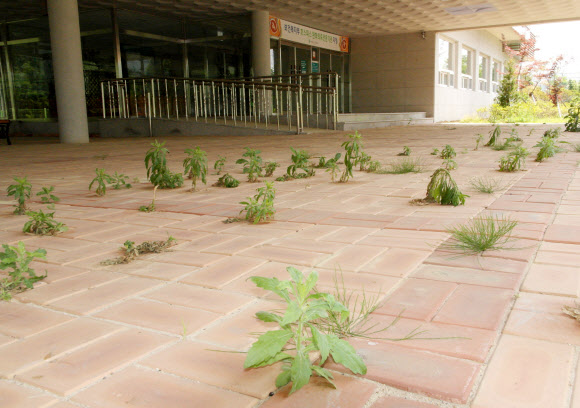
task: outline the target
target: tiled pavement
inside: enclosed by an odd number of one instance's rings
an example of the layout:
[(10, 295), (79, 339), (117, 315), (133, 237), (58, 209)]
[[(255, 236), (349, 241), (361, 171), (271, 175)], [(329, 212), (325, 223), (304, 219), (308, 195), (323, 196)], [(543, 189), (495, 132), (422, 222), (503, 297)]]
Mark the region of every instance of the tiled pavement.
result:
[[(53, 184), (62, 200), (56, 207), (56, 218), (69, 226), (69, 231), (55, 237), (37, 237), (20, 233), (25, 217), (11, 215), (11, 200), (0, 195), (0, 243), (26, 242), (27, 248), (46, 248), (47, 262), (33, 262), (38, 273), (46, 270), (49, 276), (32, 290), (0, 304), (0, 408), (48, 407), (57, 408), (90, 407), (330, 407), (415, 408), (450, 407), (497, 408), (536, 407), (549, 408), (580, 407), (579, 345), (580, 325), (562, 314), (561, 306), (575, 304), (580, 286), (580, 174), (576, 171), (580, 153), (566, 152), (539, 164), (529, 159), (526, 171), (506, 175), (495, 171), (501, 153), (484, 148), (474, 151), (474, 134), (489, 132), (490, 126), (430, 126), (364, 130), (365, 151), (385, 163), (394, 161), (405, 144), (426, 163), (428, 171), (409, 175), (382, 175), (357, 172), (348, 184), (330, 183), (330, 175), (319, 170), (315, 178), (276, 184), (276, 221), (267, 224), (221, 223), (226, 217), (238, 215), (241, 199), (253, 194), (258, 184), (243, 183), (236, 189), (205, 187), (192, 194), (185, 188), (157, 192), (157, 212), (145, 214), (135, 210), (152, 199), (152, 186), (146, 182), (143, 158), (150, 139), (95, 140), (88, 146), (74, 146), (16, 140), (12, 147), (0, 146), (0, 187), (3, 192), (13, 176), (28, 176), (36, 190)], [(335, 271), (341, 269), (346, 288), (378, 295), (383, 301), (373, 320), (386, 327), (400, 314), (402, 318), (380, 339), (350, 340), (369, 366), (366, 377), (342, 375), (343, 367), (327, 364), (335, 373), (338, 389), (332, 389), (316, 379), (290, 398), (286, 387), (270, 398), (278, 366), (243, 371), (244, 354), (215, 351), (246, 351), (255, 339), (251, 334), (270, 328), (253, 317), (254, 312), (278, 307), (273, 298), (246, 279), (253, 275), (285, 277), (287, 264), (320, 272), (319, 289), (332, 290)], [(233, 164), (246, 146), (262, 149), (262, 157), (289, 165), (290, 146), (329, 156), (339, 151), (344, 132), (286, 137), (166, 137), (171, 168), (179, 172), (184, 149), (198, 145), (208, 151), (210, 165), (220, 153), (228, 158), (226, 170), (243, 180), (240, 167)], [(492, 252), (482, 257), (460, 257), (439, 246), (448, 236), (444, 228), (479, 214), (508, 216), (519, 221), (513, 250)], [(449, 143), (456, 148), (459, 168), (452, 173), (464, 191), (471, 195), (463, 207), (411, 206), (409, 199), (423, 196), (430, 172), (442, 162), (428, 153)], [(144, 257), (128, 265), (102, 266), (98, 262), (116, 256), (124, 240), (140, 241), (163, 239), (170, 235), (179, 240), (171, 252)], [(103, 198), (86, 190), (96, 167), (140, 178), (131, 190), (109, 190)], [(471, 190), (467, 180), (479, 174), (504, 178), (505, 191), (488, 196)], [(397, 342), (388, 340), (404, 336), (418, 327), (425, 332), (418, 339)], [(524, 137), (526, 146), (533, 146), (547, 126), (536, 126), (535, 136)], [(563, 139), (578, 142), (580, 135), (566, 134)], [(211, 174), (208, 187), (219, 177)]]

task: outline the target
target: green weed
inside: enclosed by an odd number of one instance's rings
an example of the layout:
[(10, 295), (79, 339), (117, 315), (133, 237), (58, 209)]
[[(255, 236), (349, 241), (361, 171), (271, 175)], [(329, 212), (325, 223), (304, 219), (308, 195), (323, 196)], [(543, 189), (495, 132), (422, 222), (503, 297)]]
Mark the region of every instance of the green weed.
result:
[(461, 193), (456, 183), (451, 176), (448, 170), (440, 168), (433, 173), (428, 184), (426, 197), (422, 201), (431, 202), (436, 202), (443, 205), (451, 205), (456, 206), (465, 204), (465, 198), (470, 196)]
[(16, 184), (12, 184), (8, 186), (7, 191), (7, 196), (13, 196), (17, 202), (15, 206), (14, 214), (21, 215), (25, 214), (28, 208), (27, 209), (26, 201), (30, 199), (32, 188), (31, 183), (28, 181), (26, 176), (22, 178), (14, 177), (13, 180), (16, 181)]
[(41, 201), (43, 204), (47, 204), (49, 209), (54, 209), (54, 204), (59, 202), (60, 198), (52, 194), (55, 188), (54, 186), (49, 186), (51, 187), (42, 187), (41, 191), (35, 195), (41, 197)]
[(261, 151), (260, 150), (252, 149), (246, 147), (246, 152), (243, 153), (241, 158), (236, 161), (236, 164), (243, 164), (243, 173), (248, 175), (248, 182), (254, 182), (258, 181), (258, 177), (262, 176), (262, 159), (260, 155)]
[(269, 161), (265, 163), (264, 170), (264, 175), (265, 177), (269, 177), (272, 176), (276, 168), (280, 167), (280, 165), (278, 162), (274, 161)]
[(276, 211), (274, 207), (275, 190), (273, 182), (266, 182), (265, 186), (257, 189), (257, 194), (253, 197), (248, 197), (246, 201), (239, 202), (246, 207), (240, 211), (240, 214), (245, 211), (245, 219), (250, 222), (253, 222), (254, 224), (272, 219)]
[(423, 171), (423, 164), (420, 158), (405, 158), (395, 162), (388, 164), (389, 168), (375, 171), (376, 173), (381, 174), (398, 174), (415, 173), (419, 173)]
[(213, 185), (219, 187), (233, 188), (238, 187), (240, 182), (229, 174), (228, 172), (218, 179), (218, 181)]
[(477, 134), (476, 137), (476, 145), (474, 149), (474, 150), (478, 150), (480, 143), (483, 141), (484, 137), (482, 134)]
[(457, 156), (454, 148), (451, 146), (447, 144), (441, 151), (440, 158), (443, 159), (451, 159)]
[(188, 177), (192, 179), (192, 186), (191, 190), (195, 191), (197, 184), (198, 180), (202, 182), (203, 184), (207, 184), (206, 175), (207, 177), (208, 167), (206, 151), (201, 150), (198, 146), (194, 149), (186, 149), (185, 152), (188, 156), (183, 161), (184, 172)]
[(168, 250), (172, 246), (176, 244), (177, 240), (170, 235), (167, 240), (151, 241), (146, 241), (136, 246), (134, 241), (127, 240), (120, 249), (123, 253), (123, 255), (117, 258), (109, 259), (101, 262), (102, 265), (107, 265), (126, 264), (134, 260), (141, 255), (153, 253), (160, 253)]
[(116, 171), (114, 174), (110, 176), (110, 180), (109, 181), (112, 185), (113, 189), (117, 190), (123, 188), (127, 188), (125, 189), (133, 188), (131, 184), (127, 182), (129, 178), (130, 177), (123, 174), (118, 174)]
[(184, 181), (181, 173), (172, 173), (167, 165), (167, 159), (166, 157), (169, 153), (168, 149), (164, 147), (165, 142), (161, 143), (155, 140), (146, 154), (144, 161), (147, 171), (147, 176), (153, 185), (162, 189), (171, 189), (181, 187)]
[(404, 150), (400, 153), (398, 153), (398, 156), (409, 156), (411, 154), (411, 150), (408, 146), (404, 146), (403, 149)]
[(496, 146), (499, 142), (500, 137), (501, 133), (501, 129), (499, 125), (498, 125), (488, 134), (490, 134), (490, 138), (488, 141), (485, 145), (486, 146)]
[(503, 189), (504, 185), (500, 179), (490, 177), (482, 176), (480, 177), (474, 177), (469, 181), (472, 188), (482, 193), (491, 194), (499, 190)]
[(45, 213), (41, 210), (37, 211), (27, 211), (26, 214), (30, 219), (24, 224), (23, 232), (28, 233), (32, 233), (38, 235), (56, 235), (69, 229), (62, 223), (54, 220), (54, 212), (50, 213)]
[(488, 218), (479, 217), (471, 220), (465, 224), (453, 227), (447, 228), (447, 232), (451, 234), (451, 239), (442, 245), (443, 248), (459, 251), (467, 255), (476, 254), (480, 254), (486, 251), (508, 249), (507, 244), (512, 241), (511, 234), (513, 229), (517, 226), (518, 222), (507, 218), (494, 217)]
[(215, 174), (219, 175), (225, 165), (226, 159), (226, 157), (220, 156), (218, 156), (218, 158), (215, 162), (213, 167), (216, 171), (217, 173)]
[(27, 289), (32, 289), (34, 283), (45, 278), (48, 275), (37, 276), (32, 268), (30, 268), (30, 264), (35, 258), (46, 259), (46, 250), (42, 249), (38, 249), (30, 252), (26, 250), (23, 242), (20, 240), (16, 246), (12, 246), (5, 244), (1, 245), (5, 252), (0, 252), (0, 270), (10, 269), (6, 278), (0, 280), (0, 299), (8, 301), (12, 298), (12, 293), (23, 291)]
[(520, 146), (516, 148), (516, 149), (500, 159), (499, 170), (505, 172), (512, 172), (523, 169), (525, 166), (525, 159), (529, 154), (528, 150)]
[(345, 153), (344, 160), (345, 168), (342, 175), (341, 174), (340, 182), (347, 182), (349, 178), (354, 177), (352, 172), (355, 165), (358, 164), (359, 157), (362, 151), (363, 146), (362, 143), (362, 138), (358, 131), (354, 131), (356, 133), (348, 135), (349, 139), (340, 145), (345, 149)]

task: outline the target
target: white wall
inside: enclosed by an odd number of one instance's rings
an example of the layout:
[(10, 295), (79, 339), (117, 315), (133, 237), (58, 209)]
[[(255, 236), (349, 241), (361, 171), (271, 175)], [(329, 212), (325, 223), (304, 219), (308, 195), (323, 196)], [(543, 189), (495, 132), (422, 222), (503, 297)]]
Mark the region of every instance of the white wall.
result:
[[(487, 92), (476, 90), (461, 89), (461, 66), (455, 68), (455, 86), (451, 87), (435, 84), (435, 103), (434, 118), (435, 122), (444, 121), (452, 121), (475, 115), (478, 109), (492, 104), (497, 94), (491, 92), (491, 82)], [(438, 36), (454, 42), (456, 51), (455, 58), (457, 62), (462, 45), (476, 51), (476, 56), (480, 52), (490, 58), (491, 67), (494, 59), (504, 63), (506, 56), (502, 50), (502, 44), (499, 39), (487, 31), (483, 30), (470, 30), (466, 31), (448, 32), (438, 34)], [(474, 86), (477, 86), (478, 61), (475, 56)], [(438, 67), (436, 66), (437, 81), (438, 83)], [(491, 68), (489, 76), (491, 81)], [(438, 49), (438, 43), (435, 48)]]
[(352, 38), (351, 57), (352, 94), (353, 112), (373, 113), (378, 112), (426, 112), (428, 117), (433, 117), (435, 96), (434, 92), (436, 68), (435, 62), (436, 38), (435, 33), (427, 33), (424, 40), (420, 33), (405, 34), (376, 37)]

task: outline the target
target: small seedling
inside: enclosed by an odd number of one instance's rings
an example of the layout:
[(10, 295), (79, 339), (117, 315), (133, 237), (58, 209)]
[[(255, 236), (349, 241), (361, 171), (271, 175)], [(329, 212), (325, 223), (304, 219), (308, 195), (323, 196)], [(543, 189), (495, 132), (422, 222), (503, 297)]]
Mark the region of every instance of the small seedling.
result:
[(110, 175), (106, 174), (104, 169), (95, 168), (96, 177), (90, 182), (89, 187), (89, 191), (91, 191), (93, 185), (97, 182), (96, 194), (99, 196), (103, 196), (106, 194), (107, 184), (112, 182), (112, 179)]
[(559, 128), (555, 128), (547, 130), (546, 130), (543, 135), (543, 138), (547, 138), (556, 139), (560, 137), (562, 133), (561, 129)]
[(114, 174), (110, 176), (110, 181), (109, 181), (112, 185), (113, 189), (117, 190), (123, 188), (127, 188), (125, 189), (133, 188), (131, 184), (127, 182), (129, 178), (130, 177), (123, 174), (118, 174), (115, 170)]
[(139, 211), (144, 212), (154, 212), (155, 210), (155, 203), (157, 186), (155, 186), (153, 190), (153, 198), (151, 203), (147, 206), (141, 206), (139, 207)]
[[(367, 370), (363, 361), (350, 344), (334, 334), (325, 334), (318, 329), (316, 323), (318, 319), (327, 317), (331, 313), (339, 313), (342, 320), (348, 317), (348, 309), (328, 293), (317, 293), (313, 291), (318, 279), (318, 274), (313, 271), (306, 277), (297, 269), (288, 266), (287, 270), (292, 278), (288, 281), (280, 281), (276, 278), (254, 277), (249, 278), (259, 287), (268, 290), (279, 296), (287, 305), (286, 311), (282, 313), (277, 311), (256, 313), (256, 317), (262, 321), (279, 323), (280, 329), (269, 331), (261, 335), (249, 350), (243, 368), (254, 368), (266, 366), (279, 361), (283, 362), (282, 371), (276, 379), (276, 387), (282, 387), (292, 382), (290, 394), (298, 390), (308, 383), (313, 374), (322, 377), (335, 387), (332, 373), (322, 366), (330, 355), (336, 363), (343, 365), (355, 374), (365, 374)], [(311, 364), (310, 353), (315, 351), (320, 352), (320, 364)]]
[(164, 146), (166, 142), (159, 143), (156, 139), (152, 144), (146, 155), (144, 160), (147, 171), (147, 176), (153, 185), (162, 189), (171, 188), (177, 188), (183, 186), (183, 177), (181, 173), (172, 173), (167, 166), (167, 159), (166, 157), (169, 152)]
[(473, 189), (482, 193), (491, 194), (503, 188), (503, 184), (501, 180), (496, 178), (481, 176), (483, 177), (475, 177), (470, 180), (470, 184)]
[(379, 161), (373, 160), (375, 161), (370, 161), (366, 169), (367, 172), (377, 172), (381, 169), (382, 165)]
[(192, 179), (192, 186), (191, 191), (195, 191), (198, 179), (205, 184), (207, 184), (206, 176), (208, 171), (208, 168), (206, 152), (197, 147), (194, 149), (186, 149), (185, 152), (188, 156), (183, 161), (184, 172), (188, 177)]
[(512, 249), (505, 246), (512, 240), (511, 236), (512, 230), (517, 226), (518, 222), (507, 218), (494, 217), (488, 218), (479, 217), (471, 220), (468, 223), (454, 227), (447, 228), (447, 232), (452, 234), (451, 240), (442, 245), (443, 248), (459, 251), (467, 255), (477, 254), (481, 254), (486, 251), (508, 249)]
[(15, 209), (13, 213), (18, 215), (22, 215), (26, 213), (27, 209), (26, 201), (30, 199), (32, 188), (31, 183), (28, 181), (26, 176), (22, 178), (14, 177), (13, 179), (18, 184), (13, 184), (8, 186), (7, 191), (8, 196), (13, 196), (17, 202)]
[(264, 175), (265, 177), (269, 177), (272, 176), (276, 168), (280, 167), (280, 165), (278, 162), (274, 161), (269, 161), (265, 163), (264, 171)]
[(448, 170), (453, 170), (457, 169), (458, 166), (456, 161), (452, 159), (445, 159), (443, 163), (443, 167)]
[(226, 158), (227, 157), (219, 156), (218, 155), (218, 159), (215, 162), (213, 168), (216, 170), (217, 174), (216, 172), (217, 175), (221, 174), (221, 172), (224, 166), (225, 166)]
[(160, 253), (166, 251), (177, 242), (175, 238), (169, 236), (167, 240), (163, 241), (146, 241), (136, 246), (134, 241), (127, 240), (120, 249), (123, 253), (123, 255), (117, 258), (105, 260), (100, 263), (103, 265), (107, 265), (126, 264), (134, 260), (141, 255), (152, 253)]
[(576, 143), (572, 144), (572, 147), (575, 152), (580, 152), (580, 143)]
[(356, 133), (348, 135), (350, 140), (345, 141), (340, 145), (345, 149), (345, 153), (344, 160), (345, 168), (342, 175), (341, 174), (340, 182), (347, 182), (349, 178), (353, 177), (353, 173), (352, 173), (354, 166), (358, 163), (359, 157), (362, 151), (362, 138), (358, 131), (354, 131)]
[(490, 138), (488, 141), (485, 145), (486, 146), (496, 146), (499, 142), (500, 137), (501, 133), (501, 129), (499, 125), (498, 125), (488, 134), (490, 134)]
[(339, 168), (338, 164), (334, 161), (329, 160), (326, 164), (326, 170), (324, 171), (331, 173), (331, 182), (335, 182), (337, 175), (338, 177)]
[(447, 144), (441, 151), (440, 158), (443, 159), (451, 159), (457, 156), (454, 148), (451, 146)]
[(219, 187), (234, 188), (239, 186), (239, 181), (233, 177), (228, 173), (227, 173), (218, 179), (218, 181), (213, 185)]
[(239, 202), (246, 207), (240, 211), (240, 214), (246, 211), (245, 218), (246, 220), (255, 224), (263, 221), (267, 221), (274, 217), (275, 211), (274, 206), (275, 190), (273, 182), (266, 182), (265, 186), (257, 189), (257, 193), (253, 198), (248, 196), (247, 201)]
[(398, 156), (409, 156), (411, 154), (411, 150), (408, 146), (404, 146), (403, 149), (404, 150), (400, 153), (398, 153)]
[(423, 171), (423, 164), (420, 158), (405, 158), (396, 162), (388, 163), (389, 169), (377, 170), (376, 173), (381, 174), (398, 174), (415, 173), (419, 173)]
[(320, 156), (318, 164), (313, 167), (317, 168), (326, 168), (330, 167), (332, 162), (338, 163), (338, 161), (341, 157), (341, 153), (336, 153), (334, 157), (327, 160), (324, 156)]
[(23, 232), (28, 233), (32, 233), (38, 235), (56, 235), (69, 229), (62, 223), (54, 220), (54, 212), (50, 213), (45, 213), (41, 210), (37, 211), (27, 211), (25, 214), (31, 218), (24, 225)]
[(521, 146), (518, 147), (507, 155), (501, 158), (500, 157), (499, 171), (512, 172), (523, 169), (525, 166), (525, 159), (529, 154), (528, 150)]
[(54, 186), (49, 186), (51, 187), (42, 187), (42, 190), (35, 195), (41, 197), (41, 202), (44, 204), (48, 204), (49, 208), (52, 209), (54, 208), (54, 204), (60, 201), (60, 198), (52, 194), (55, 188)]
[(465, 204), (465, 198), (470, 196), (461, 193), (456, 183), (451, 176), (448, 170), (439, 167), (432, 175), (427, 188), (427, 193), (425, 199), (418, 201), (429, 202), (436, 202), (443, 205), (451, 205), (456, 206)]
[(439, 150), (438, 148), (434, 148), (432, 152), (430, 154), (435, 156), (439, 155)]
[[(291, 147), (292, 154), (291, 159), (292, 163), (287, 169), (286, 175), (287, 175), (286, 179), (306, 178), (310, 177), (314, 175), (314, 171), (309, 165), (308, 160), (311, 156), (304, 150), (299, 149), (297, 150)], [(299, 172), (300, 169), (303, 172)]]
[(0, 270), (12, 269), (8, 271), (8, 277), (0, 280), (0, 299), (8, 301), (12, 298), (12, 292), (20, 292), (28, 289), (32, 289), (34, 283), (45, 278), (47, 275), (36, 276), (35, 272), (29, 265), (35, 258), (46, 259), (46, 250), (42, 249), (38, 249), (32, 252), (26, 251), (24, 243), (20, 240), (16, 246), (12, 246), (5, 244), (1, 245), (5, 252), (0, 252)]
[(248, 175), (248, 182), (254, 182), (258, 181), (258, 177), (262, 176), (262, 159), (260, 155), (261, 151), (260, 150), (252, 149), (246, 147), (246, 152), (243, 153), (241, 158), (236, 161), (236, 164), (243, 164), (243, 173)]
[(477, 134), (476, 137), (476, 148), (475, 146), (474, 150), (478, 150), (480, 143), (483, 141), (484, 137), (482, 134)]
[(359, 166), (359, 170), (362, 171), (367, 171), (369, 165), (372, 160), (372, 157), (364, 152), (361, 152), (360, 156), (358, 160)]

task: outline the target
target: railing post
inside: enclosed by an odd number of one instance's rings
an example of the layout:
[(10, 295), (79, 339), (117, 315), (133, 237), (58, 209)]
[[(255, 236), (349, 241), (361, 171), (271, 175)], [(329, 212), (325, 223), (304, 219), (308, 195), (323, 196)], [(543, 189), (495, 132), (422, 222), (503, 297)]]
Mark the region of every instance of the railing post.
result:
[(106, 106), (105, 99), (104, 86), (104, 82), (101, 82), (101, 88), (102, 102), (103, 118), (106, 118)]

